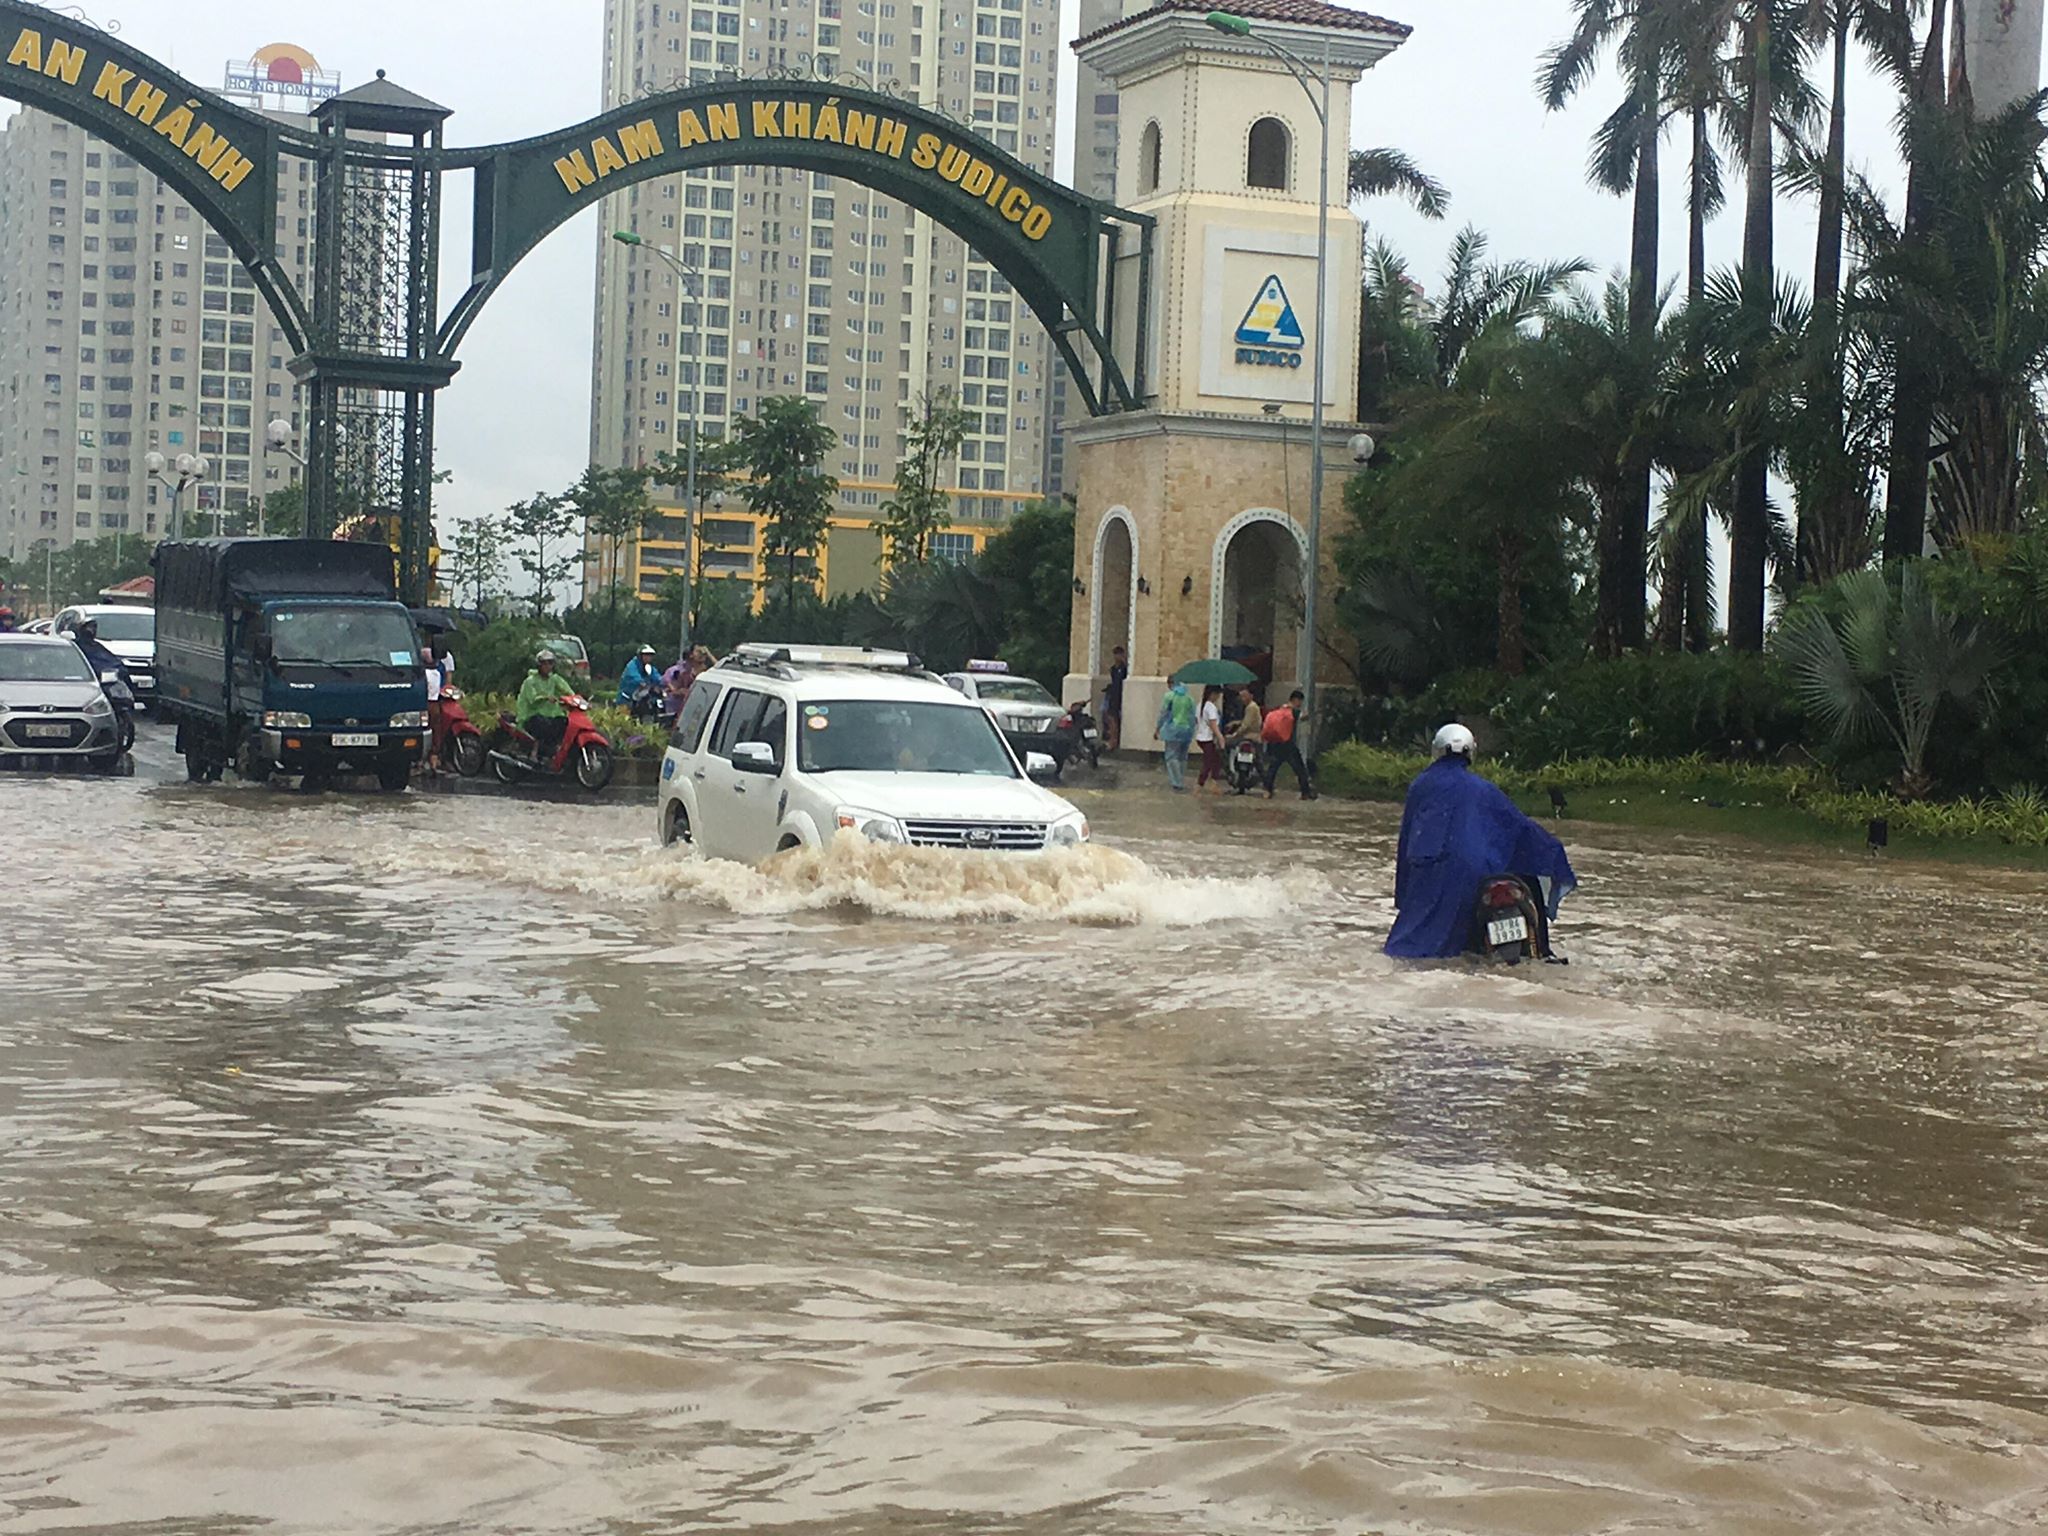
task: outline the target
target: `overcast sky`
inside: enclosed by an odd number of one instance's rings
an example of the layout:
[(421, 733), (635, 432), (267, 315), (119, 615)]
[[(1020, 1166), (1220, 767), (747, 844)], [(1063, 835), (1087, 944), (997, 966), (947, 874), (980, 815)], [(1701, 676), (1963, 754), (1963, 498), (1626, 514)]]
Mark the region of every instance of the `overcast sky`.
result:
[[(1408, 256), (1415, 275), (1433, 290), (1450, 235), (1466, 221), (1488, 231), (1496, 257), (1586, 257), (1605, 272), (1627, 262), (1628, 204), (1588, 189), (1583, 173), (1590, 132), (1618, 97), (1612, 75), (1597, 81), (1579, 106), (1547, 116), (1531, 88), (1540, 53), (1569, 28), (1570, 0), (1389, 0), (1375, 8), (1415, 27), (1413, 38), (1366, 76), (1355, 99), (1353, 143), (1400, 146), (1452, 189), (1451, 218), (1434, 226), (1389, 200), (1361, 211)], [(599, 111), (602, 0), (88, 0), (87, 13), (120, 21), (123, 39), (166, 60), (197, 83), (218, 89), (226, 62), (276, 41), (304, 46), (352, 87), (383, 68), (394, 81), (451, 107), (450, 144), (491, 142), (546, 132)], [(569, 484), (587, 458), (595, 212), (562, 227), (516, 269), (462, 344), (463, 372), (440, 399), (438, 460), (455, 478), (436, 495), (443, 520)], [(1851, 84), (1850, 157), (1887, 190), (1902, 180), (1891, 135), (1889, 93), (1860, 71)], [(450, 182), (443, 284), (443, 310), (462, 289), (467, 257), (467, 178)], [(1667, 153), (1665, 267), (1676, 278), (1684, 259), (1683, 144), (1672, 139)], [(1811, 272), (1812, 206), (1782, 202), (1778, 226), (1780, 262), (1789, 272)], [(1739, 217), (1730, 210), (1712, 231), (1711, 259), (1731, 263), (1739, 247)]]

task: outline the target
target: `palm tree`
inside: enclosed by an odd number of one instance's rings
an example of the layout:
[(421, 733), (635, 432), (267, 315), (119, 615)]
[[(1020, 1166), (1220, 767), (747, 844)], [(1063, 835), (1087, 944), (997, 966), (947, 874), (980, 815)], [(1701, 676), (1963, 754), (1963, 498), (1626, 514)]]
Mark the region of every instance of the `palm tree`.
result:
[(1830, 592), (1836, 612), (1831, 615), (1820, 603), (1796, 607), (1782, 627), (1778, 647), (1791, 665), (1796, 690), (1805, 709), (1843, 744), (1889, 738), (1900, 755), (1899, 790), (1907, 798), (1923, 797), (1933, 785), (1924, 765), (1933, 731), (1946, 706), (1971, 713), (1993, 702), (1992, 676), (2002, 657), (1984, 630), (1942, 609), (1927, 586), (1921, 562), (1906, 563), (1895, 593), (1884, 572), (1858, 571), (1835, 583)]
[(1437, 379), (1442, 386), (1452, 384), (1469, 349), (1485, 332), (1501, 329), (1517, 330), (1537, 316), (1546, 304), (1572, 280), (1591, 271), (1591, 264), (1580, 258), (1539, 264), (1521, 260), (1499, 263), (1486, 261), (1489, 237), (1469, 224), (1455, 237), (1447, 260), (1444, 278), (1429, 321)]
[(1660, 456), (1678, 347), (1678, 328), (1661, 323), (1670, 291), (1653, 295), (1652, 325), (1644, 326), (1636, 317), (1633, 288), (1611, 280), (1598, 299), (1580, 292), (1545, 315), (1545, 346), (1536, 355), (1540, 383), (1549, 401), (1555, 445), (1597, 512), (1594, 653), (1609, 658), (1641, 643), (1648, 532), (1637, 495), (1648, 488), (1638, 475)]
[(1381, 147), (1351, 151), (1348, 164), (1348, 196), (1354, 200), (1385, 195), (1397, 195), (1405, 198), (1424, 216), (1433, 220), (1444, 218), (1448, 210), (1451, 195), (1443, 184), (1424, 172), (1411, 157), (1397, 148)]
[[(1642, 336), (1656, 333), (1660, 321), (1659, 147), (1665, 111), (1664, 82), (1676, 36), (1670, 24), (1677, 11), (1671, 0), (1575, 0), (1577, 23), (1571, 36), (1545, 55), (1537, 85), (1547, 110), (1561, 110), (1590, 78), (1596, 60), (1610, 44), (1615, 45), (1627, 88), (1625, 98), (1597, 133), (1588, 173), (1595, 185), (1616, 194), (1633, 193), (1630, 271), (1626, 313), (1629, 329)], [(1603, 654), (1641, 646), (1645, 638), (1644, 571), (1647, 557), (1653, 466), (1649, 453), (1638, 450), (1619, 470), (1625, 486), (1625, 504), (1602, 513), (1602, 619), (1595, 645)], [(1622, 583), (1621, 570), (1631, 565), (1637, 574), (1633, 583)]]

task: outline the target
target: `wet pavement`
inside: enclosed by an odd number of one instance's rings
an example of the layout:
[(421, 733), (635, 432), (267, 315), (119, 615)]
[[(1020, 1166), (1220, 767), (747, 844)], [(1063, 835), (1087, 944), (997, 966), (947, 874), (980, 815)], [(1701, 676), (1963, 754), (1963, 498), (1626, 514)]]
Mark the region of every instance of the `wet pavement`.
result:
[(1376, 952), (1390, 912), (1390, 807), (1172, 798), (1128, 771), (1116, 792), (1074, 791), (1097, 825), (1094, 850), (1039, 861), (852, 848), (750, 871), (656, 848), (646, 802), (353, 795), (183, 784), (162, 732), (146, 727), (133, 779), (0, 773), (11, 912), (0, 967), (0, 1532), (1172, 1532), (2024, 1532), (2048, 1523), (2048, 1213), (2039, 874), (1938, 869), (1566, 824), (1585, 885), (1559, 929), (1573, 966), (1511, 974), (1393, 964)]

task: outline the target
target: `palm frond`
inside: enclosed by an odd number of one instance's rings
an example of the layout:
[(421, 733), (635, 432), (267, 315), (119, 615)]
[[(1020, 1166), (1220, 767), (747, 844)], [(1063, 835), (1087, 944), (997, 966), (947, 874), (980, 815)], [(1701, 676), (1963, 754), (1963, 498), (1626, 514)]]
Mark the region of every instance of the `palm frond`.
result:
[(1379, 147), (1352, 151), (1348, 163), (1348, 193), (1351, 198), (1397, 195), (1406, 199), (1424, 216), (1433, 220), (1443, 218), (1449, 209), (1450, 195), (1445, 185), (1422, 170), (1410, 156), (1395, 148)]

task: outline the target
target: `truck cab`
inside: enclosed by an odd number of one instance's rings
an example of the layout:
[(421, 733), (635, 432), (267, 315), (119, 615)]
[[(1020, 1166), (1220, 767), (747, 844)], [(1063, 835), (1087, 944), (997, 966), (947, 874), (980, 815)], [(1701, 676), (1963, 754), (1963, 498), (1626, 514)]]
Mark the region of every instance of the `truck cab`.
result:
[(344, 773), (373, 773), (386, 790), (404, 789), (426, 736), (426, 696), (418, 635), (408, 610), (395, 600), (390, 550), (380, 545), (277, 539), (234, 539), (165, 544), (158, 549), (157, 651), (163, 712), (178, 726), (178, 747), (195, 782), (217, 778), (226, 766), (258, 780), (275, 773), (325, 779)]

